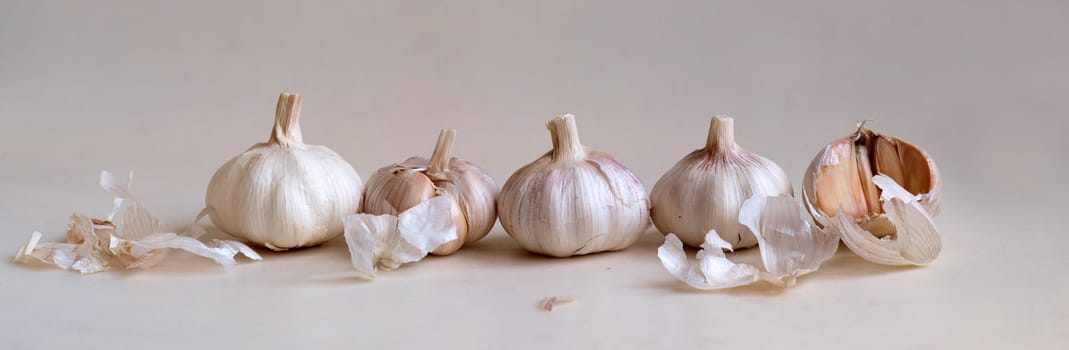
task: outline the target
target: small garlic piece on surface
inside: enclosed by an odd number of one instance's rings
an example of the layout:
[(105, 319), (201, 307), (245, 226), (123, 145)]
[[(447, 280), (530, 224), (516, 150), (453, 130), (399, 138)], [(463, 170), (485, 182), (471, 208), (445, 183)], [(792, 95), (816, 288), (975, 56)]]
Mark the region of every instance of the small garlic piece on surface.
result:
[(351, 165), (327, 147), (303, 144), (299, 123), (302, 98), (299, 94), (281, 93), (277, 106), (274, 127), (268, 142), (257, 144), (222, 165), (213, 176), (208, 187), (205, 200), (212, 222), (224, 232), (262, 245), (274, 250), (283, 250), (317, 245), (342, 234), (342, 216), (358, 213), (362, 190), (362, 181)]
[(873, 262), (886, 265), (925, 265), (935, 260), (941, 249), (941, 239), (931, 218), (915, 196), (903, 188), (890, 177), (883, 175), (876, 175), (872, 181), (882, 191), (881, 198), (887, 219), (895, 229), (895, 233), (877, 238), (874, 233), (865, 229), (851, 217), (842, 213), (833, 218), (828, 228), (840, 232), (844, 243), (860, 257)]
[(707, 231), (714, 230), (735, 249), (755, 246), (759, 242), (749, 228), (739, 222), (739, 212), (744, 201), (756, 195), (773, 196), (782, 194), (793, 195), (793, 188), (785, 172), (774, 162), (746, 150), (734, 142), (733, 118), (717, 116), (712, 119), (705, 148), (694, 151), (686, 156), (660, 178), (651, 191), (651, 219), (661, 233), (675, 233), (686, 245), (695, 246), (703, 244)]
[(668, 233), (664, 244), (658, 249), (658, 256), (664, 266), (674, 277), (698, 289), (724, 289), (752, 284), (760, 280), (782, 287), (792, 287), (796, 282), (797, 277), (814, 271), (837, 251), (839, 236), (823, 230), (808, 222), (803, 208), (790, 196), (784, 195), (770, 197), (758, 195), (744, 202), (738, 219), (753, 231), (760, 242), (759, 247), (765, 271), (748, 264), (737, 264), (728, 259), (723, 250), (731, 250), (731, 245), (713, 230), (708, 232), (697, 256), (698, 265), (691, 265), (681, 242), (674, 234)]
[(517, 170), (505, 183), (498, 200), (498, 211), (501, 223), (510, 236), (524, 248), (535, 253), (561, 257), (624, 249), (632, 245), (649, 226), (648, 200), (642, 183), (632, 172), (610, 155), (584, 147), (580, 142), (574, 116), (567, 115), (550, 120), (547, 125), (552, 137), (553, 149), (533, 162)]
[(465, 244), (479, 240), (489, 233), (497, 219), (495, 202), (498, 191), (497, 185), (487, 171), (468, 161), (450, 156), (455, 137), (455, 130), (447, 129), (440, 132), (435, 148), (430, 158), (411, 157), (402, 162), (379, 169), (369, 178), (362, 205), (363, 213), (378, 215), (396, 215), (442, 194), (447, 194), (453, 199), (451, 217), (456, 227), (457, 239), (434, 250), (435, 255), (446, 255), (454, 253)]
[(397, 216), (387, 214), (381, 215), (355, 214), (344, 217), (346, 243), (350, 252), (351, 262), (361, 278), (374, 279), (378, 270), (393, 270), (403, 264), (418, 261), (434, 250), (449, 242), (457, 239), (457, 228), (452, 219), (453, 198), (447, 193), (424, 201), (402, 212)]
[[(828, 144), (812, 161), (803, 181), (803, 200), (808, 210), (819, 225), (838, 231), (847, 245), (861, 257), (877, 263), (891, 265), (924, 265), (934, 260), (941, 248), (941, 243), (931, 218), (938, 214), (941, 195), (941, 179), (934, 161), (924, 150), (903, 140), (871, 131), (860, 121), (856, 133)], [(861, 232), (866, 232), (872, 237), (861, 237)]]

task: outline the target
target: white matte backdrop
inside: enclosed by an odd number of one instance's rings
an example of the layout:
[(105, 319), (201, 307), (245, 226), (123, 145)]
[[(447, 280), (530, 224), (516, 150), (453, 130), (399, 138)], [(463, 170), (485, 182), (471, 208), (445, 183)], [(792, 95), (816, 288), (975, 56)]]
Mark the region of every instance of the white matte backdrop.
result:
[[(661, 236), (654, 231), (626, 252), (562, 260), (524, 254), (499, 228), (484, 241), (451, 257), (430, 259), (367, 284), (347, 277), (347, 255), (340, 239), (319, 248), (266, 256), (266, 261), (225, 270), (181, 256), (155, 270), (87, 276), (0, 263), (0, 348), (168, 347), (413, 347), (482, 348), (559, 346), (601, 348), (733, 347), (1000, 348), (1069, 348), (1069, 289), (1065, 234), (1069, 133), (1069, 1), (705, 1), (660, 3), (632, 1), (308, 1), (13, 1), (0, 2), (0, 197), (0, 248), (12, 255), (34, 229), (59, 238), (72, 210), (100, 216), (110, 207), (110, 197), (95, 185), (100, 169), (137, 172), (135, 190), (151, 210), (175, 224), (187, 223), (203, 204), (203, 191), (215, 168), (269, 133), (276, 95), (283, 90), (306, 94), (302, 124), (306, 142), (329, 145), (363, 174), (413, 154), (429, 155), (439, 128), (458, 128), (457, 154), (487, 167), (499, 182), (550, 147), (543, 121), (562, 113), (576, 113), (584, 144), (615, 154), (649, 186), (685, 153), (701, 146), (711, 114), (735, 116), (739, 143), (781, 164), (797, 186), (811, 157), (827, 142), (851, 132), (856, 119), (874, 119), (870, 126), (923, 146), (936, 158), (946, 179), (944, 213), (936, 219), (945, 234), (943, 255), (931, 268), (902, 270), (870, 265), (845, 252), (797, 287), (781, 294), (761, 287), (721, 293), (691, 293), (671, 280), (653, 256)], [(574, 293), (580, 301), (547, 314), (534, 308), (541, 296)]]

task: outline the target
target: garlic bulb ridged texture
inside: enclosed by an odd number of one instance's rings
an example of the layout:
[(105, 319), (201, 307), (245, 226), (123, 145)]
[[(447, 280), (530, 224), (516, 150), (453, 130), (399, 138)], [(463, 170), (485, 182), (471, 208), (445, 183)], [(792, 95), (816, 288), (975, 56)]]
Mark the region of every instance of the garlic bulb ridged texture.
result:
[(759, 242), (752, 231), (739, 221), (739, 211), (746, 200), (754, 196), (793, 195), (792, 185), (784, 171), (772, 161), (748, 151), (736, 144), (734, 140), (733, 119), (717, 116), (712, 119), (705, 147), (690, 153), (662, 176), (651, 191), (652, 221), (659, 231), (665, 234), (675, 233), (684, 244), (696, 247), (703, 244), (709, 231), (714, 230), (734, 249), (754, 246)]
[(814, 157), (803, 179), (803, 200), (816, 222), (825, 227), (840, 208), (843, 213), (853, 218), (863, 227), (879, 236), (894, 233), (895, 229), (886, 218), (880, 199), (881, 190), (872, 180), (876, 174), (885, 174), (909, 192), (917, 196), (917, 202), (932, 216), (938, 215), (941, 196), (941, 179), (936, 165), (927, 152), (913, 144), (892, 136), (880, 134), (866, 128), (862, 121), (854, 133), (829, 143)]
[(224, 232), (265, 246), (271, 249), (280, 250), (317, 245), (343, 233), (342, 216), (358, 212), (362, 189), (362, 181), (352, 166), (332, 150), (324, 146), (304, 144), (299, 125), (302, 96), (297, 94), (281, 93), (277, 107), (274, 126), (268, 142), (256, 144), (220, 167), (211, 179), (206, 196), (206, 202), (212, 222)]
[(641, 182), (633, 173), (609, 154), (585, 148), (580, 142), (574, 116), (565, 114), (546, 123), (553, 140), (553, 149), (533, 162), (516, 171), (503, 186), (498, 201), (498, 211), (502, 225), (511, 237), (527, 250), (556, 257), (563, 257), (623, 249), (631, 246), (649, 226), (648, 198)]
[(363, 198), (363, 213), (378, 215), (388, 214), (396, 216), (412, 207), (445, 193), (449, 194), (453, 199), (452, 214), (457, 233), (457, 239), (440, 246), (431, 253), (438, 255), (446, 255), (455, 252), (465, 244), (479, 240), (489, 233), (497, 219), (495, 200), (498, 192), (497, 185), (486, 170), (468, 161), (450, 156), (455, 137), (455, 130), (449, 129), (441, 132), (431, 158), (411, 157), (402, 162), (378, 169), (368, 180), (366, 193)]

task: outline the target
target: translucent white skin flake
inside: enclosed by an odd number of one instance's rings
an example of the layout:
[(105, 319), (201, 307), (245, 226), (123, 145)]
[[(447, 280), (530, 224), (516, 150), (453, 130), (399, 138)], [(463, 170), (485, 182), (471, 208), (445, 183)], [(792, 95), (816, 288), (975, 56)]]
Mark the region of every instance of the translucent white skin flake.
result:
[(261, 260), (260, 256), (248, 246), (236, 241), (214, 240), (206, 244), (193, 237), (181, 235), (173, 232), (141, 206), (130, 190), (133, 176), (131, 172), (129, 182), (123, 186), (110, 172), (102, 171), (100, 185), (115, 196), (114, 206), (106, 221), (93, 219), (81, 214), (72, 215), (65, 242), (40, 242), (42, 235), (38, 232), (34, 232), (28, 244), (20, 249), (13, 260), (18, 263), (28, 263), (35, 260), (67, 270), (74, 270), (86, 274), (108, 270), (115, 265), (131, 268), (146, 268), (160, 263), (169, 249), (178, 249), (200, 256), (209, 258), (225, 266), (237, 264), (234, 258), (239, 253), (253, 260)]
[(789, 195), (774, 196), (755, 196), (745, 201), (740, 212), (740, 223), (748, 227), (756, 235), (765, 270), (746, 264), (738, 264), (728, 259), (723, 250), (731, 250), (731, 244), (725, 241), (712, 229), (707, 233), (701, 250), (697, 253), (698, 265), (692, 265), (685, 253), (682, 242), (673, 234), (668, 235), (665, 242), (658, 250), (658, 257), (671, 275), (693, 287), (706, 290), (723, 289), (747, 285), (763, 280), (781, 287), (792, 287), (799, 276), (815, 271), (821, 263), (831, 257), (837, 249), (839, 237), (817, 227), (810, 222), (802, 207)]
[(828, 225), (828, 229), (839, 232), (844, 243), (857, 255), (869, 261), (886, 265), (926, 265), (935, 260), (941, 249), (941, 239), (930, 215), (919, 202), (920, 196), (914, 196), (888, 176), (876, 175), (873, 179), (874, 184), (882, 190), (881, 201), (888, 220), (894, 225), (896, 231), (893, 236), (877, 237), (864, 229), (852, 218), (847, 215), (837, 214)]
[(345, 239), (349, 249), (352, 264), (361, 278), (373, 280), (379, 270), (393, 270), (403, 264), (418, 261), (440, 246), (457, 239), (457, 230), (452, 218), (452, 197), (443, 193), (401, 213), (397, 216), (387, 215), (353, 214), (343, 218)]

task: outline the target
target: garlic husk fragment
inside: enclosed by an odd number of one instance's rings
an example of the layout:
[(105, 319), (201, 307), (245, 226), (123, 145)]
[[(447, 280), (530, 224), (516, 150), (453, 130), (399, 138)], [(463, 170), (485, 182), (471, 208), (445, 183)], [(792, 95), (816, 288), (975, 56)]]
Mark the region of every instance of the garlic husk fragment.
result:
[(935, 260), (941, 249), (941, 239), (931, 217), (920, 203), (919, 196), (913, 195), (887, 175), (878, 175), (873, 178), (873, 182), (881, 191), (882, 208), (885, 212), (888, 221), (895, 230), (893, 235), (884, 235), (877, 238), (876, 233), (866, 230), (850, 216), (840, 212), (830, 223), (828, 229), (839, 232), (844, 243), (859, 256), (872, 262), (887, 265), (926, 265)]
[(456, 227), (457, 239), (432, 251), (437, 255), (453, 254), (465, 244), (479, 240), (489, 233), (497, 219), (495, 202), (498, 192), (497, 186), (487, 171), (468, 161), (450, 156), (455, 138), (455, 130), (447, 129), (440, 132), (435, 148), (430, 158), (411, 157), (402, 162), (379, 169), (369, 178), (362, 203), (363, 213), (379, 215), (396, 215), (442, 194), (448, 194), (452, 199), (451, 216)]
[(728, 259), (723, 250), (731, 250), (731, 244), (725, 241), (713, 229), (708, 232), (697, 256), (698, 265), (691, 265), (681, 242), (675, 234), (668, 234), (664, 243), (658, 250), (658, 256), (665, 268), (675, 277), (693, 287), (706, 290), (730, 288), (747, 285), (763, 280), (780, 287), (792, 287), (799, 276), (810, 273), (818, 269), (822, 262), (833, 256), (838, 246), (839, 237), (808, 222), (804, 211), (791, 196), (780, 195), (775, 197), (756, 196), (746, 201), (740, 211), (739, 221), (750, 228), (760, 242), (758, 246), (765, 269), (761, 270), (749, 264), (737, 264)]
[(254, 260), (261, 260), (260, 256), (248, 246), (236, 241), (215, 240), (205, 243), (192, 237), (170, 232), (166, 225), (146, 210), (133, 196), (130, 190), (133, 176), (131, 172), (129, 184), (123, 185), (110, 173), (105, 171), (101, 175), (100, 186), (115, 195), (114, 207), (105, 220), (92, 219), (80, 214), (72, 215), (65, 242), (40, 242), (42, 234), (34, 231), (28, 244), (20, 249), (13, 261), (20, 263), (28, 263), (35, 260), (56, 266), (65, 270), (75, 270), (85, 274), (109, 270), (113, 265), (128, 268), (146, 268), (156, 265), (164, 259), (168, 250), (177, 249), (211, 259), (224, 266), (236, 265), (234, 258), (238, 253)]
[(498, 213), (502, 225), (509, 235), (525, 249), (537, 253), (557, 257), (564, 257), (624, 249), (632, 245), (649, 226), (648, 200), (642, 183), (632, 172), (610, 155), (584, 147), (580, 142), (573, 115), (566, 115), (549, 121), (547, 125), (552, 137), (553, 149), (533, 162), (517, 170), (505, 183), (498, 200)]
[(899, 138), (877, 133), (865, 127), (865, 122), (859, 122), (854, 133), (828, 144), (815, 156), (805, 174), (802, 185), (803, 201), (816, 222), (822, 226), (828, 226), (840, 210), (846, 215), (854, 219), (856, 223), (879, 238), (896, 232), (888, 219), (880, 199), (880, 189), (872, 180), (875, 175), (883, 174), (891, 178), (909, 193), (917, 196), (917, 202), (933, 217), (938, 214), (941, 197), (941, 177), (934, 161), (923, 149)]
[(361, 278), (373, 280), (379, 270), (393, 270), (403, 264), (418, 261), (434, 250), (446, 243), (457, 239), (457, 231), (451, 215), (454, 201), (449, 194), (442, 194), (402, 212), (397, 216), (385, 214), (381, 215), (357, 214), (346, 216), (344, 220), (346, 242), (350, 252), (351, 262)]
[(299, 124), (302, 96), (297, 94), (281, 93), (276, 111), (275, 124), (268, 142), (257, 144), (222, 165), (213, 176), (206, 193), (206, 203), (212, 222), (221, 230), (234, 236), (246, 239), (274, 250), (283, 250), (317, 245), (342, 234), (342, 216), (358, 213), (363, 186), (359, 176), (350, 164), (328, 147), (304, 144)]
[(744, 201), (753, 196), (793, 195), (793, 188), (785, 172), (774, 162), (748, 151), (734, 142), (733, 118), (717, 116), (712, 118), (705, 148), (694, 151), (686, 156), (660, 178), (651, 191), (651, 219), (661, 233), (675, 233), (686, 245), (697, 246), (703, 244), (707, 232), (714, 229), (726, 241), (730, 242), (733, 249), (751, 247), (757, 244), (758, 240), (748, 227), (739, 222), (739, 212)]

